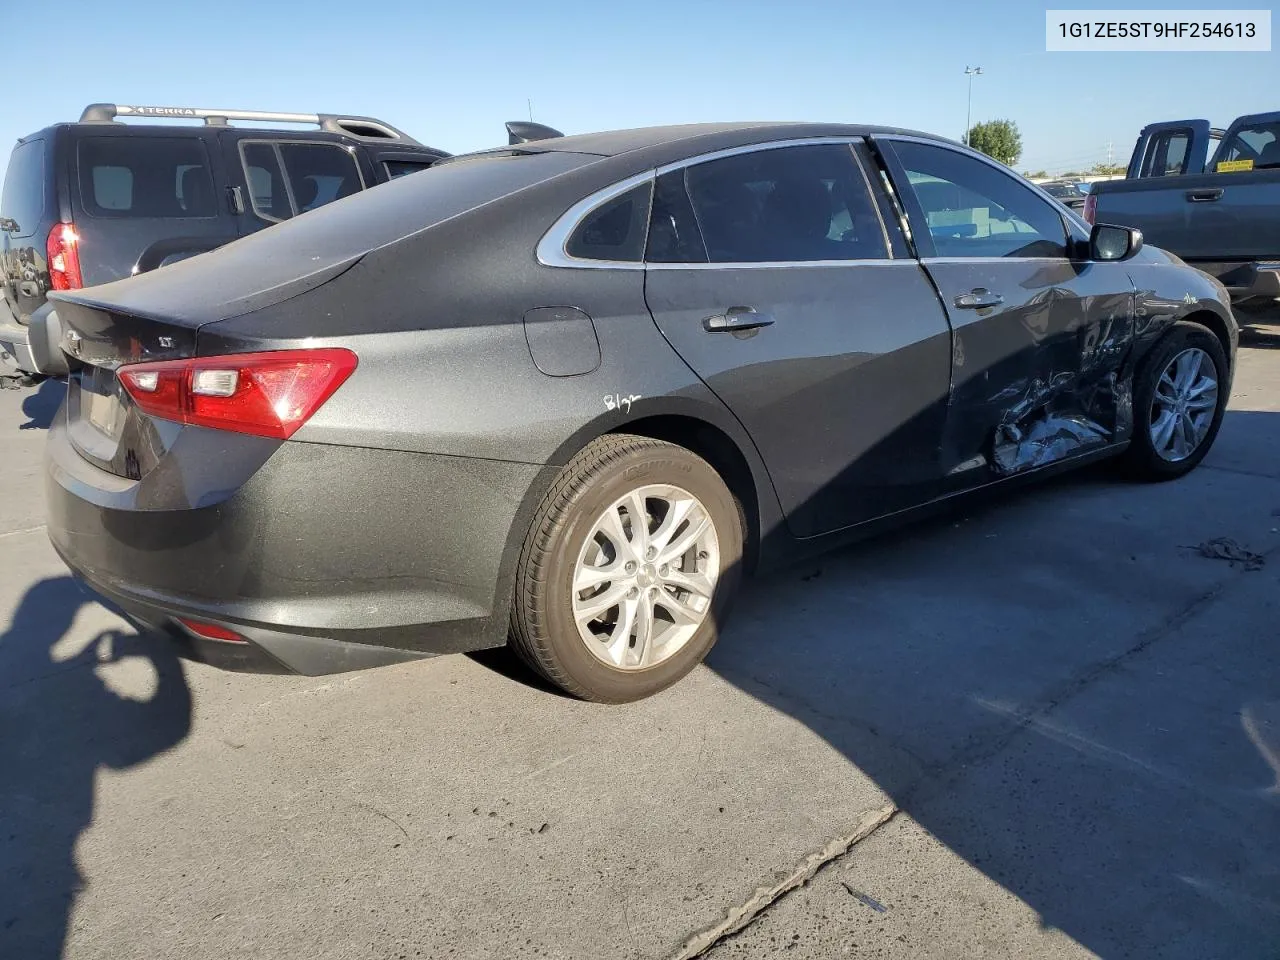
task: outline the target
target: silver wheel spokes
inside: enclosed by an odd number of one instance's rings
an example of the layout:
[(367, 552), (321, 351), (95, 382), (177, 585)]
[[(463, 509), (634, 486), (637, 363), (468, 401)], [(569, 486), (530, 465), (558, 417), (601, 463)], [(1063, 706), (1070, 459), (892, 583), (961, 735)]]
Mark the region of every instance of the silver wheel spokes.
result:
[(587, 538), (574, 569), (572, 589), (573, 616), (582, 639), (594, 656), (617, 669), (640, 670), (659, 664), (685, 646), (708, 616), (720, 565), (717, 533), (709, 514), (697, 498), (674, 485), (648, 485), (622, 496), (598, 517)]
[(1204, 350), (1192, 347), (1180, 352), (1168, 364), (1158, 380), (1151, 407), (1150, 432), (1153, 447), (1161, 458), (1171, 462), (1183, 461), (1197, 450), (1209, 432), (1216, 412), (1219, 386), (1213, 361)]

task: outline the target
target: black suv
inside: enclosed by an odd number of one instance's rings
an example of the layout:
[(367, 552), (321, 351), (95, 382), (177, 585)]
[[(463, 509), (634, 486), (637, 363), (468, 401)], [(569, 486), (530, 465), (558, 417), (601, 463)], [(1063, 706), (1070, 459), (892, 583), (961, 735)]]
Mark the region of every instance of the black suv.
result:
[[(448, 153), (421, 144), (388, 123), (368, 117), (94, 104), (85, 109), (79, 122), (55, 124), (18, 141), (10, 159), (0, 207), (0, 355), (7, 354), (27, 373), (64, 374), (65, 360), (57, 345), (60, 334), (45, 293), (107, 282), (189, 257), (332, 201), (435, 163)], [(229, 126), (231, 120), (314, 125), (316, 130)], [(117, 117), (154, 118), (157, 123), (123, 124)], [(177, 118), (203, 120), (203, 125), (163, 124)]]

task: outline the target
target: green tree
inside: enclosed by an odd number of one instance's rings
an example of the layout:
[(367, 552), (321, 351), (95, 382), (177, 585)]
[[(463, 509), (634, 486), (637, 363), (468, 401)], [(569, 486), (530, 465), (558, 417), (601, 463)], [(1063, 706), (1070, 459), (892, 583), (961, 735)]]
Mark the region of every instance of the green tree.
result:
[(1024, 172), (1023, 176), (1028, 179), (1049, 179), (1049, 174), (1044, 170), (1042, 169), (1034, 172)]
[(1021, 135), (1015, 122), (1005, 119), (999, 119), (975, 124), (969, 131), (969, 145), (1002, 163), (1011, 166), (1017, 162), (1022, 152)]
[(1104, 162), (1098, 162), (1090, 169), (1090, 174), (1108, 176), (1122, 174), (1126, 173), (1127, 167), (1119, 164), (1108, 164)]

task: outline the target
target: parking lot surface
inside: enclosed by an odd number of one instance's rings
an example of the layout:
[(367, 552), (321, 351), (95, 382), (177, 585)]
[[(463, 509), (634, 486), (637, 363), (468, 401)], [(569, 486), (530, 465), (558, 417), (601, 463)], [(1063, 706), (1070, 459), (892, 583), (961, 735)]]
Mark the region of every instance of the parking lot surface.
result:
[(1276, 958), (1280, 940), (1280, 329), (1246, 331), (1232, 402), (1216, 447), (1203, 466), (1179, 482), (1142, 487), (1096, 468), (950, 514), (755, 582), (707, 664), (667, 693), (625, 708), (582, 704), (542, 688), (501, 653), (460, 656), (323, 678), (245, 676), (178, 661), (165, 641), (136, 633), (74, 584), (48, 545), (42, 525), (41, 446), (61, 385), (0, 391), (0, 888), (0, 956), (20, 958), (431, 957), (1045, 957)]

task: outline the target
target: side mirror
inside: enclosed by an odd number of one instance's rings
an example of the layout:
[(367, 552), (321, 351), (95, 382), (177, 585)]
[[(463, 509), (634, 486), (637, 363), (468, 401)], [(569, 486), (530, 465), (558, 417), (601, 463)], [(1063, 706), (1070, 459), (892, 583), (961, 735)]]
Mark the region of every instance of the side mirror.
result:
[(1095, 224), (1092, 229), (1090, 240), (1090, 259), (1096, 261), (1124, 261), (1136, 255), (1143, 246), (1143, 236), (1140, 230), (1132, 228), (1106, 224)]

